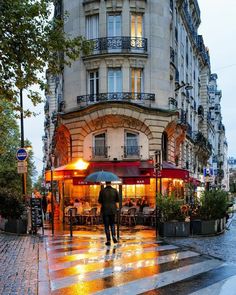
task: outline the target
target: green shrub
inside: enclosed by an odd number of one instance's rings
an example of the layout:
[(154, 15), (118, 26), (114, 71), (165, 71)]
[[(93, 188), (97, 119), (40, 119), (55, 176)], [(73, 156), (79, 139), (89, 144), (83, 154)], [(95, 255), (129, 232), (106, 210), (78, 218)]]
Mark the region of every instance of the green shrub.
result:
[(18, 219), (23, 214), (25, 210), (25, 206), (22, 200), (21, 199), (21, 195), (17, 192), (13, 190), (5, 188), (1, 188), (0, 193), (0, 215), (4, 218), (14, 218)]
[(161, 222), (169, 221), (173, 220), (184, 221), (186, 216), (184, 212), (182, 211), (181, 210), (180, 202), (172, 195), (173, 196), (166, 196), (158, 195), (157, 198), (157, 209), (159, 214), (159, 218)]
[(210, 220), (219, 219), (225, 217), (228, 207), (228, 193), (224, 191), (220, 190), (212, 190), (210, 191), (206, 191), (202, 194), (201, 199), (201, 205), (199, 211), (201, 218), (206, 220)]

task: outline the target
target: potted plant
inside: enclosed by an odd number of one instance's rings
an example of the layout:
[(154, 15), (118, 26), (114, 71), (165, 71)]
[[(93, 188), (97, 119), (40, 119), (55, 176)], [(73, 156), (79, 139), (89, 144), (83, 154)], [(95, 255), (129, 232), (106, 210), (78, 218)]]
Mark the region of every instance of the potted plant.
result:
[(180, 203), (173, 195), (169, 196), (164, 196), (161, 195), (157, 196), (157, 207), (159, 215), (159, 219), (158, 226), (160, 236), (165, 236), (167, 237), (174, 236), (178, 237), (189, 236), (190, 230), (190, 223), (185, 221), (188, 214), (188, 208), (186, 205), (182, 206), (181, 207)]
[(214, 233), (220, 232), (224, 230), (226, 221), (226, 216), (228, 208), (228, 193), (222, 190), (210, 190), (212, 191), (207, 191), (202, 195), (201, 202), (200, 214), (203, 220), (202, 223), (202, 234), (206, 234), (210, 233), (211, 227), (212, 224), (214, 228)]
[(209, 191), (205, 191), (202, 195), (200, 201), (200, 206), (198, 210), (198, 218), (200, 218), (201, 222), (200, 232), (193, 232), (193, 234), (215, 234), (224, 230), (226, 221), (226, 217), (228, 208), (228, 193), (224, 191), (220, 190), (213, 190)]
[(19, 193), (13, 190), (5, 188), (2, 188), (0, 192), (0, 213), (1, 217), (5, 220), (2, 224), (2, 230), (4, 230), (10, 232), (19, 233), (19, 234), (28, 232), (27, 231), (27, 219), (26, 208), (23, 201), (22, 202), (21, 196)]

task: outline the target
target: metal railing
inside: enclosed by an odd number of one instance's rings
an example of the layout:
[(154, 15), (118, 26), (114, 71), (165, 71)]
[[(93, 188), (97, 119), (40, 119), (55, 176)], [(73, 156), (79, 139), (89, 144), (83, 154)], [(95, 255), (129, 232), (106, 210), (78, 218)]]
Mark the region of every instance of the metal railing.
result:
[(128, 158), (132, 157), (139, 158), (140, 156), (140, 148), (142, 147), (138, 146), (134, 145), (135, 146), (124, 146), (124, 158)]
[(96, 147), (92, 147), (92, 157), (95, 158), (99, 157), (100, 159), (100, 157), (103, 158), (107, 158), (108, 156), (108, 147), (106, 146), (94, 146)]
[(114, 52), (127, 53), (147, 53), (147, 38), (137, 37), (116, 36), (112, 37), (105, 37), (93, 39), (89, 40), (94, 43), (94, 45), (92, 55), (95, 54), (101, 54)]
[(124, 92), (123, 92), (110, 92), (106, 93), (92, 94), (87, 95), (77, 96), (77, 102), (80, 106), (80, 104), (84, 105), (89, 105), (93, 103), (97, 103), (105, 101), (127, 101), (135, 103), (138, 103), (147, 101), (152, 102), (150, 101), (155, 101), (155, 94), (147, 93)]

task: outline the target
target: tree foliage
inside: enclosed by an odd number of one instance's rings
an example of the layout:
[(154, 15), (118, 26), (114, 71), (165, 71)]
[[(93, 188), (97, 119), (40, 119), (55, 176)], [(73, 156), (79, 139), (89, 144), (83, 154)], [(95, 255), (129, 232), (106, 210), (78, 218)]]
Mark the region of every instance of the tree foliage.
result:
[[(80, 36), (73, 37), (65, 34), (63, 29), (64, 17), (51, 19), (52, 9), (54, 0), (12, 0), (10, 1), (0, 0), (0, 9), (1, 13), (0, 26), (0, 100), (6, 100), (10, 103), (10, 107), (15, 110), (21, 110), (18, 99), (20, 89), (28, 89), (27, 97), (36, 105), (43, 100), (39, 92), (30, 90), (31, 86), (36, 84), (40, 86), (41, 90), (46, 89), (44, 75), (46, 67), (52, 75), (59, 73), (64, 65), (69, 65), (78, 58), (81, 52), (87, 53), (92, 49), (92, 44)], [(24, 115), (31, 114), (28, 110)]]
[[(16, 191), (21, 191), (22, 185), (21, 179), (21, 175), (17, 173), (17, 165), (16, 152), (20, 145), (20, 140), (19, 127), (15, 118), (13, 111), (9, 109), (7, 102), (0, 101), (0, 107), (2, 107), (2, 112), (0, 112), (0, 139), (1, 137), (0, 146), (0, 188), (10, 188)], [(30, 150), (28, 160), (27, 187), (27, 191), (31, 191), (32, 181), (32, 177), (35, 172), (35, 168), (33, 162), (33, 152)], [(29, 146), (30, 143), (27, 139), (25, 142), (25, 146)]]

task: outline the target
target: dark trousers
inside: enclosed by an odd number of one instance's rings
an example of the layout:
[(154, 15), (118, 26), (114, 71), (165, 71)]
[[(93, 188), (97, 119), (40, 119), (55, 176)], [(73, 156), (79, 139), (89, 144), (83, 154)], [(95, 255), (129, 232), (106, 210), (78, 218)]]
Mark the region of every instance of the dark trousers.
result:
[(113, 240), (116, 239), (115, 222), (115, 216), (114, 214), (112, 215), (103, 215), (103, 220), (107, 241), (110, 241), (111, 240), (110, 231), (111, 229), (111, 232)]

